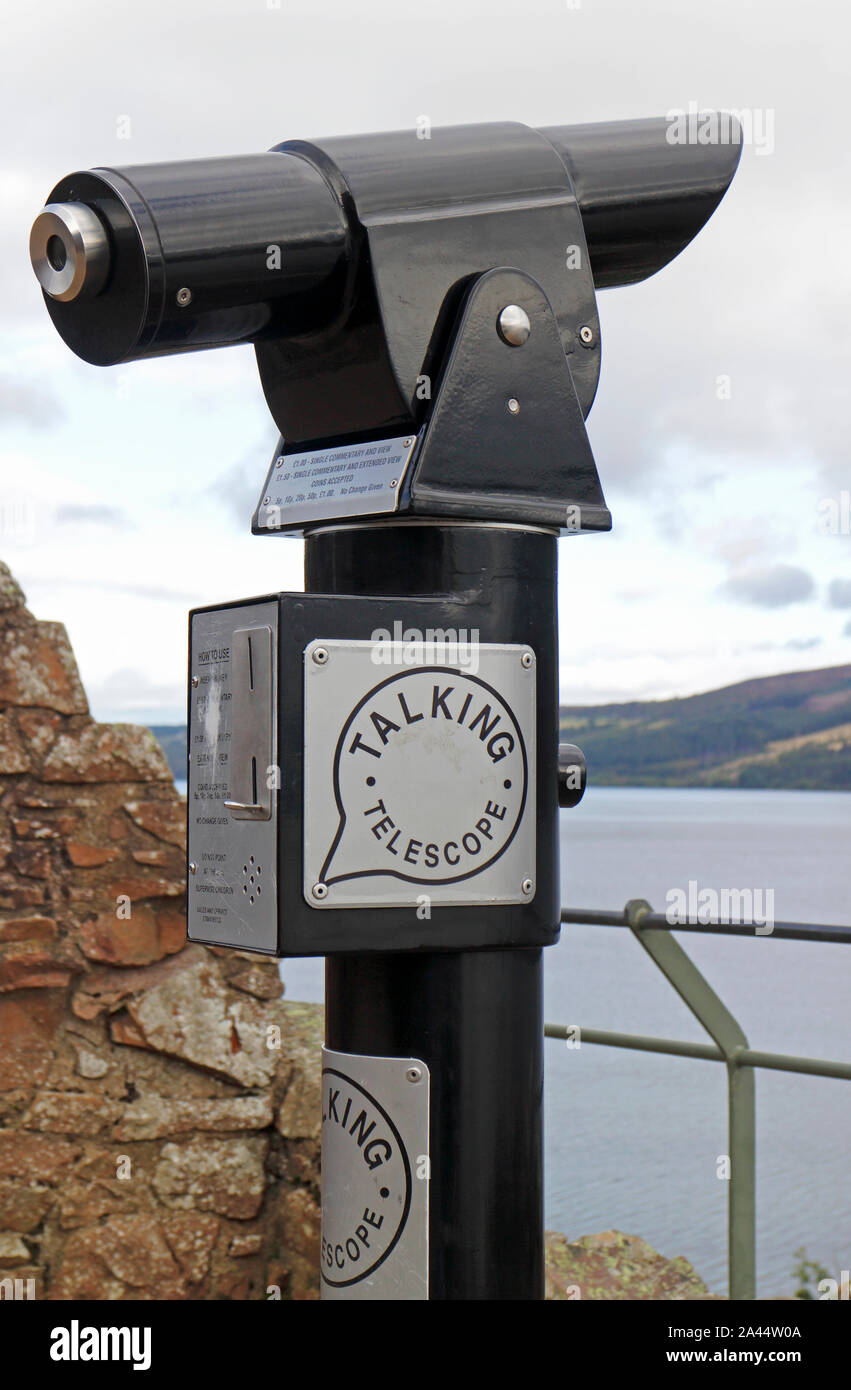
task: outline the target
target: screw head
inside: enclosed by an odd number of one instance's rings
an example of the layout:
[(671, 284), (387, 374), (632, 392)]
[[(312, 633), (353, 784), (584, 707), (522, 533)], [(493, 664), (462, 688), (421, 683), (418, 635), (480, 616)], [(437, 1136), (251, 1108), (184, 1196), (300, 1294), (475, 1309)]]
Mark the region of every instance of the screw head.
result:
[(392, 478), (389, 485), (392, 489), (396, 487), (398, 483), (398, 479)]
[(534, 885), (531, 878), (525, 878), (521, 885), (521, 890), (524, 896), (529, 896), (532, 894)]
[(529, 338), (531, 331), (531, 324), (528, 314), (519, 306), (515, 304), (509, 304), (502, 309), (497, 320), (497, 330), (499, 335), (506, 344), (513, 347), (522, 346)]
[(413, 445), (415, 441), (415, 437), (409, 437), (404, 440), (405, 447), (409, 447)]
[(408, 1081), (413, 1084), (417, 1083), (422, 1079), (423, 1073), (421, 1068), (417, 1066), (412, 1066), (407, 1069), (405, 1074)]
[(266, 505), (270, 503), (270, 496), (266, 495), (263, 499), (263, 505)]
[(186, 307), (192, 302), (192, 291), (187, 287), (182, 287), (177, 291), (176, 298), (177, 304), (181, 307)]
[(191, 677), (191, 684), (193, 688), (197, 688), (199, 684), (199, 678), (196, 674)]
[(311, 889), (312, 896), (318, 900), (322, 900), (327, 896), (328, 890), (327, 886), (321, 882), (317, 882)]
[(275, 465), (276, 469), (282, 467), (284, 462), (284, 458), (285, 457), (281, 456), (276, 459)]
[(191, 875), (195, 875), (197, 871), (197, 863), (192, 860), (189, 864), (189, 871)]
[(322, 647), (316, 647), (312, 653), (312, 659), (314, 663), (321, 666), (327, 663), (329, 656), (328, 650)]
[(507, 408), (511, 414), (516, 415), (520, 412), (520, 406), (519, 401), (513, 397), (507, 401)]
[(587, 325), (583, 325), (579, 331), (579, 337), (584, 346), (588, 346), (592, 344), (594, 340), (594, 333), (592, 328)]
[(521, 656), (521, 666), (525, 669), (530, 669), (534, 662), (534, 656), (532, 652), (528, 651), (524, 651)]

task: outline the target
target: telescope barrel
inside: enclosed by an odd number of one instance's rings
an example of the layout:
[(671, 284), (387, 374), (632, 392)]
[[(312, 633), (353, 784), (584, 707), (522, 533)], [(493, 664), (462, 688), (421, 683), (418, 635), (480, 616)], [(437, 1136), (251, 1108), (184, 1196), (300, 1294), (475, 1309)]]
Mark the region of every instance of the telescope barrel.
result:
[[(141, 357), (227, 345), (310, 331), (338, 311), (350, 257), (348, 220), (321, 174), (304, 159), (268, 154), (174, 162), (71, 174), (54, 188), (31, 233), (31, 258), (54, 324), (66, 343), (83, 359), (101, 366)], [(100, 252), (96, 262), (88, 253), (96, 245)], [(64, 277), (73, 288), (60, 294)]]
[(545, 128), (541, 132), (558, 151), (568, 169), (581, 211), (596, 290), (636, 283), (655, 273), (682, 251), (706, 223), (722, 199), (738, 166), (741, 150), (741, 131), (736, 119), (720, 115), (718, 129), (727, 136), (726, 142), (699, 144), (674, 141), (674, 125), (665, 118), (611, 122)]
[[(317, 146), (297, 142), (263, 154), (101, 169), (71, 174), (54, 187), (31, 232), (31, 259), (55, 327), (71, 349), (90, 363), (105, 365), (155, 355), (312, 334), (350, 308), (361, 239), (355, 202), (332, 158), (335, 147), (347, 148), (347, 141), (331, 141), (331, 159)], [(539, 132), (557, 151), (579, 205), (595, 289), (634, 283), (656, 272), (688, 244), (717, 206), (734, 173), (740, 152), (738, 125), (728, 117), (728, 143), (672, 143), (670, 122), (660, 119), (545, 128)], [(460, 187), (476, 211), (504, 204), (514, 178), (519, 200), (531, 176), (515, 147), (519, 125), (480, 128), (479, 141), (503, 140), (499, 157), (470, 172), (462, 130), (443, 131), (445, 146), (425, 153), (442, 156), (399, 166), (399, 133), (352, 141), (366, 165), (373, 201), (385, 186), (394, 217), (404, 223), (408, 199), (413, 210), (439, 201), (443, 182), (461, 208)], [(492, 193), (487, 192), (491, 166), (499, 171)]]

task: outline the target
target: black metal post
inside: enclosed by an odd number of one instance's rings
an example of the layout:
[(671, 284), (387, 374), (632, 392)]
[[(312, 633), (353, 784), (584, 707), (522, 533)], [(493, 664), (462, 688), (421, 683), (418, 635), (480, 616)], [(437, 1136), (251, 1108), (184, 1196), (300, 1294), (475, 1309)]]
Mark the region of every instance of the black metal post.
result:
[[(425, 1061), (431, 1071), (430, 1299), (542, 1299), (544, 1288), (542, 1144), (543, 1037), (541, 949), (329, 956), (326, 961), (326, 1044), (336, 1051), (377, 1056), (412, 1056)], [(315, 592), (446, 596), (447, 613), (463, 609), (465, 598), (487, 596), (494, 628), (482, 640), (521, 625), (537, 653), (540, 682), (538, 824), (538, 892), (558, 917), (556, 749), (556, 678), (555, 537), (549, 533), (499, 526), (390, 523), (329, 528), (306, 536), (306, 589)]]

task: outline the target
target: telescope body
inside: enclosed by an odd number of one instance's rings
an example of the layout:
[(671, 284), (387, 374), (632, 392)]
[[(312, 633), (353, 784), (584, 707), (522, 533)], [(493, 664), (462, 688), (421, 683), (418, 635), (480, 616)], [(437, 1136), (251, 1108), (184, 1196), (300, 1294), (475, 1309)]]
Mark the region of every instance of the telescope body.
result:
[(542, 1144), (543, 1049), (542, 950), (560, 935), (560, 807), (576, 806), (587, 780), (582, 751), (559, 742), (557, 535), (609, 529), (611, 520), (584, 424), (599, 380), (601, 340), (595, 292), (646, 279), (686, 246), (721, 199), (738, 161), (739, 144), (681, 145), (663, 120), (534, 129), (511, 123), (285, 143), (264, 154), (73, 173), (55, 186), (31, 233), (31, 256), (52, 320), (68, 345), (89, 363), (105, 364), (251, 342), (267, 402), (281, 434), (251, 522), (255, 533), (305, 535), (305, 593), (271, 594), (200, 608), (190, 614), (187, 783), (189, 940), (277, 956), (326, 955), (326, 1042), (323, 1077), (321, 1278), (324, 1298), (541, 1299), (544, 1291)]
[[(86, 360), (104, 366), (154, 355), (307, 335), (358, 308), (358, 280), (374, 242), (398, 239), (409, 251), (404, 270), (408, 299), (440, 297), (466, 276), (518, 259), (503, 254), (515, 241), (520, 248), (531, 230), (530, 212), (552, 210), (553, 242), (544, 250), (527, 242), (523, 265), (552, 297), (568, 351), (571, 311), (584, 306), (571, 300), (571, 246), (586, 252), (596, 289), (633, 283), (654, 273), (687, 245), (720, 201), (739, 159), (738, 144), (697, 146), (670, 143), (668, 123), (661, 119), (533, 129), (514, 123), (438, 128), (422, 141), (411, 131), (282, 144), (266, 154), (79, 171), (59, 180), (33, 230), (33, 259), (54, 324), (70, 348)], [(69, 297), (44, 251), (50, 237), (63, 243), (67, 262), (90, 260)], [(561, 245), (558, 212), (574, 205), (581, 217), (575, 241)], [(399, 328), (412, 337), (411, 350), (436, 326), (430, 303), (427, 325)], [(405, 309), (403, 287), (390, 283), (394, 311)], [(74, 224), (74, 208), (86, 218), (82, 233)]]

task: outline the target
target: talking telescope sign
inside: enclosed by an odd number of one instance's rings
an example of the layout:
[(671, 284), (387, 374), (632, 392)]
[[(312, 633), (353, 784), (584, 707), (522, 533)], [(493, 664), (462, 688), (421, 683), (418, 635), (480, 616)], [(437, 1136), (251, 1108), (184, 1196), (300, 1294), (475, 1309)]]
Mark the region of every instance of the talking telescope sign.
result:
[(422, 665), (410, 667), (408, 648), (394, 647), (396, 671), (377, 681), (371, 642), (315, 643), (305, 654), (305, 897), (329, 907), (412, 903), (412, 884), (423, 887), (423, 911), (434, 903), (523, 902), (534, 890), (535, 661), (528, 648), (484, 645), (477, 649), (477, 675), (468, 673), (451, 647), (441, 648), (442, 664), (430, 663), (427, 643)]

